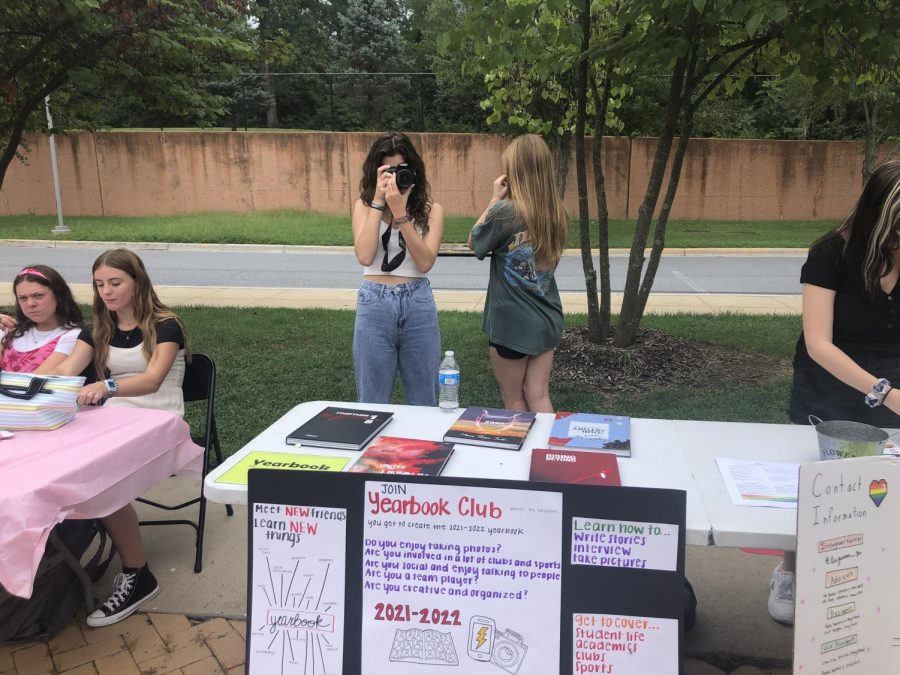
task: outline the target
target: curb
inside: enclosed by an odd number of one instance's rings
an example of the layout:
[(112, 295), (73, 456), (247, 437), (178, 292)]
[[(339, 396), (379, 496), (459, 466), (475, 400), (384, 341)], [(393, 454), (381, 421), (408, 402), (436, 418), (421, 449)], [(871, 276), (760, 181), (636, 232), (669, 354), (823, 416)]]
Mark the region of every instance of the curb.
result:
[[(58, 248), (114, 248), (121, 247), (136, 250), (236, 252), (255, 252), (297, 254), (306, 253), (345, 254), (352, 250), (352, 246), (259, 244), (135, 242), (117, 241), (93, 241), (6, 239), (0, 241), (4, 246), (15, 247)], [(805, 257), (808, 253), (806, 248), (720, 247), (676, 247), (663, 249), (663, 257), (712, 256), (732, 256)], [(474, 256), (473, 252), (463, 244), (442, 244), (439, 256)], [(628, 257), (631, 249), (615, 248), (609, 251), (611, 257)], [(563, 254), (569, 256), (581, 256), (581, 249), (567, 248)], [(599, 256), (599, 249), (592, 249), (592, 256)], [(649, 256), (652, 249), (645, 249), (645, 256)]]

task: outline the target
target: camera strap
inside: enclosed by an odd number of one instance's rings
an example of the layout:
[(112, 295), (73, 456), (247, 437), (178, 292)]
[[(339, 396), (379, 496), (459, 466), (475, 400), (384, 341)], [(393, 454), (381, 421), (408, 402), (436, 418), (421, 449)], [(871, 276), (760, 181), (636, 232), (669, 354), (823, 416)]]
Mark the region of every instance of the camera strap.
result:
[(388, 262), (388, 252), (389, 242), (393, 229), (392, 227), (388, 226), (382, 235), (381, 239), (384, 250), (384, 254), (383, 261), (381, 265), (381, 271), (386, 272), (391, 272), (398, 268), (405, 258), (406, 254), (406, 243), (402, 233), (398, 232), (398, 242), (400, 251)]

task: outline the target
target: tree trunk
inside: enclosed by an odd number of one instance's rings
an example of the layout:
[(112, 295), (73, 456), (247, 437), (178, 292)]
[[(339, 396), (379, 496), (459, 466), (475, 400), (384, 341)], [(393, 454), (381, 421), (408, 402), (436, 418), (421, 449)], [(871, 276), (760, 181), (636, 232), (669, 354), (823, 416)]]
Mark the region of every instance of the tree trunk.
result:
[(590, 12), (591, 0), (584, 0), (581, 15), (582, 40), (581, 45), (581, 58), (578, 62), (576, 80), (576, 93), (577, 99), (575, 141), (577, 186), (578, 192), (580, 245), (585, 282), (588, 311), (588, 329), (591, 341), (600, 341), (596, 337), (600, 331), (600, 309), (598, 304), (596, 274), (593, 265), (590, 237), (590, 226), (586, 168), (585, 137), (588, 79), (588, 52), (590, 44), (591, 18)]
[(866, 184), (869, 178), (876, 168), (876, 159), (878, 128), (878, 103), (874, 100), (863, 99), (862, 103), (865, 116), (865, 131), (864, 156), (862, 170), (862, 186)]
[(643, 271), (645, 247), (674, 138), (677, 123), (684, 105), (684, 96), (683, 92), (688, 55), (679, 58), (676, 62), (671, 79), (664, 125), (658, 140), (653, 163), (643, 201), (640, 206), (627, 269), (622, 308), (613, 343), (616, 347), (628, 347), (633, 341), (641, 320), (640, 297), (641, 276)]
[(569, 169), (569, 162), (571, 155), (571, 147), (572, 135), (569, 131), (565, 131), (559, 138), (557, 146), (557, 186), (561, 200), (565, 198)]
[(596, 82), (592, 82), (592, 90), (596, 112), (595, 133), (592, 149), (592, 162), (594, 177), (594, 186), (598, 212), (598, 237), (600, 280), (600, 299), (599, 316), (593, 322), (590, 313), (588, 317), (589, 341), (598, 344), (605, 341), (609, 336), (611, 324), (611, 299), (609, 245), (609, 215), (605, 189), (605, 178), (602, 166), (602, 145), (605, 132), (605, 123), (611, 92), (611, 78), (608, 73), (604, 80), (602, 93), (597, 89)]
[(268, 128), (279, 128), (279, 120), (274, 77), (268, 73), (268, 67), (265, 79), (266, 90), (270, 97), (266, 112), (267, 124)]
[(26, 98), (18, 105), (18, 109), (10, 125), (4, 129), (6, 133), (5, 145), (0, 153), (0, 188), (1, 190), (9, 166), (15, 157), (23, 136), (30, 115), (39, 109), (45, 98), (62, 85), (68, 77), (68, 68), (66, 70), (56, 75), (41, 89)]
[(677, 190), (684, 158), (691, 137), (695, 108), (686, 111), (685, 120), (671, 166), (668, 185), (658, 217), (654, 233), (654, 240), (650, 257), (638, 297), (637, 326), (642, 318), (650, 292), (652, 288), (665, 243), (665, 233), (668, 220)]

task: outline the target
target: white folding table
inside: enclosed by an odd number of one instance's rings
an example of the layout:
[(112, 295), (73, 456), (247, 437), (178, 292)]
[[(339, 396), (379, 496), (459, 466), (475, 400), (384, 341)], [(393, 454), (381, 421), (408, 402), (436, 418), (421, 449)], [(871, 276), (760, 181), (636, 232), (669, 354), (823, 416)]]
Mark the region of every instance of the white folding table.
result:
[(820, 460), (815, 428), (811, 426), (747, 423), (678, 421), (676, 427), (680, 444), (689, 463), (689, 469), (700, 492), (699, 496), (710, 519), (714, 544), (719, 546), (784, 550), (795, 550), (797, 509), (757, 507), (734, 505), (727, 491), (716, 461), (716, 457), (773, 462), (807, 463)]
[[(461, 412), (446, 413), (437, 408), (399, 405), (365, 404), (328, 401), (313, 401), (299, 404), (280, 418), (208, 475), (205, 484), (205, 495), (212, 502), (242, 504), (247, 503), (247, 487), (243, 485), (216, 483), (217, 479), (252, 451), (296, 453), (346, 457), (350, 459), (348, 466), (362, 453), (307, 446), (300, 448), (287, 445), (285, 439), (294, 430), (327, 406), (389, 411), (394, 413), (393, 419), (382, 431), (380, 435), (439, 440)], [(693, 545), (712, 545), (710, 521), (700, 497), (701, 493), (692, 476), (679, 434), (677, 421), (633, 418), (632, 423), (632, 458), (619, 458), (620, 475), (624, 486), (678, 489), (687, 493), (686, 542)], [(546, 447), (554, 416), (550, 414), (539, 414), (521, 450), (513, 451), (458, 444), (441, 475), (451, 477), (468, 477), (527, 480), (529, 475), (531, 449)]]

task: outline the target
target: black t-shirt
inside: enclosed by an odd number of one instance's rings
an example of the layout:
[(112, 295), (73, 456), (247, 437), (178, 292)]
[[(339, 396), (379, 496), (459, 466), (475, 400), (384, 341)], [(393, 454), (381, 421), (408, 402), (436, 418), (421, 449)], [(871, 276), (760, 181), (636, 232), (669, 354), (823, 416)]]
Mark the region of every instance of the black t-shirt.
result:
[[(175, 342), (180, 349), (184, 348), (185, 341), (182, 329), (175, 319), (166, 319), (156, 324), (156, 338), (157, 344), (168, 342)], [(123, 331), (116, 327), (109, 346), (120, 348), (130, 348), (141, 344), (143, 340), (142, 332), (139, 327), (129, 331)], [(94, 347), (90, 325), (86, 325), (77, 338)]]
[[(870, 297), (860, 281), (855, 278), (843, 257), (844, 240), (837, 236), (811, 249), (801, 272), (801, 282), (835, 291), (833, 330), (833, 343), (849, 355), (879, 355), (900, 357), (900, 280), (890, 293), (885, 293), (879, 285), (874, 297)], [(814, 364), (807, 351), (802, 333), (795, 352), (794, 367)]]

